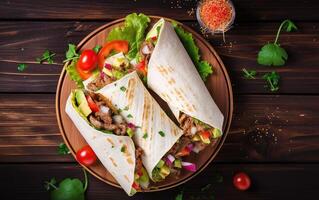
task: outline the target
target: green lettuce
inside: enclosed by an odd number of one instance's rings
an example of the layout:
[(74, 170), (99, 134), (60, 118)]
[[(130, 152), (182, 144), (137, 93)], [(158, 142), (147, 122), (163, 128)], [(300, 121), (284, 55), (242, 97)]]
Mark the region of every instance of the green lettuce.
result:
[(139, 48), (145, 37), (145, 31), (148, 26), (150, 19), (149, 17), (141, 13), (139, 14), (133, 13), (131, 14), (126, 16), (124, 26), (117, 27), (112, 29), (108, 35), (107, 37), (107, 41), (118, 40), (125, 40), (129, 42), (130, 49), (128, 53), (128, 57), (131, 59), (135, 58), (138, 56), (138, 52)]
[(176, 32), (182, 43), (196, 67), (201, 77), (204, 81), (206, 81), (208, 76), (213, 73), (212, 66), (206, 61), (205, 60), (201, 60), (199, 49), (196, 44), (192, 35), (192, 34), (186, 31), (180, 26), (175, 22), (172, 23), (172, 24)]
[(66, 70), (71, 79), (75, 82), (78, 88), (84, 88), (84, 86), (82, 82), (83, 81), (79, 74), (78, 73), (76, 69), (76, 61), (72, 61), (72, 63), (66, 67)]

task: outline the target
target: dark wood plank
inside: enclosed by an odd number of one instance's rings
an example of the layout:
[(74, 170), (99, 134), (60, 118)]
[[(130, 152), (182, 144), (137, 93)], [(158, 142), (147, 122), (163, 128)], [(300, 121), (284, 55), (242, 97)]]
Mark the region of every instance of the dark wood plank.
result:
[[(318, 106), (319, 96), (286, 96), (250, 95), (240, 95), (235, 97), (235, 102), (234, 119), (232, 124), (230, 133), (215, 162), (314, 162), (318, 161), (319, 149), (318, 145), (319, 139), (319, 126), (317, 122), (319, 121), (319, 110)], [(0, 124), (0, 162), (45, 162), (49, 161), (60, 162), (74, 162), (73, 156), (61, 156), (57, 155), (57, 146), (62, 141), (57, 124), (55, 116), (54, 99), (55, 96), (50, 94), (0, 94), (0, 114), (2, 117)]]
[[(190, 181), (180, 187), (165, 191), (154, 193), (145, 193), (138, 194), (130, 198), (121, 190), (108, 185), (89, 175), (89, 186), (86, 195), (87, 199), (124, 199), (155, 199), (174, 199), (179, 192), (184, 189), (184, 200), (190, 200), (191, 196), (198, 197), (202, 188), (208, 184), (212, 184), (212, 188), (205, 192), (205, 196), (212, 194), (218, 199), (243, 199), (247, 200), (254, 199), (305, 199), (313, 199), (318, 195), (317, 182), (314, 178), (319, 176), (318, 164), (289, 164), (285, 165), (273, 164), (264, 165), (254, 164), (218, 164), (210, 166), (199, 175)], [(67, 177), (83, 179), (83, 174), (81, 169), (78, 165), (70, 164), (27, 164), (23, 165), (9, 164), (0, 164), (0, 172), (2, 179), (7, 181), (1, 181), (0, 185), (2, 189), (2, 198), (9, 199), (22, 199), (26, 200), (49, 199), (49, 193), (43, 188), (43, 182), (53, 177), (59, 181)], [(232, 184), (232, 178), (235, 172), (242, 170), (250, 174), (252, 181), (252, 187), (249, 191), (243, 192), (236, 190)], [(216, 183), (216, 174), (223, 176), (223, 183)]]
[[(279, 23), (243, 23), (235, 26), (231, 31), (226, 34), (226, 45), (222, 40), (222, 36), (210, 36), (207, 38), (212, 44), (221, 57), (229, 71), (234, 88), (234, 92), (240, 94), (265, 93), (271, 93), (265, 87), (265, 81), (261, 79), (261, 76), (254, 80), (245, 80), (242, 75), (242, 68), (255, 69), (261, 74), (267, 71), (275, 69), (280, 72), (281, 78), (280, 94), (290, 93), (299, 94), (317, 94), (319, 91), (319, 71), (317, 65), (319, 62), (319, 57), (313, 54), (319, 51), (319, 23), (298, 23), (300, 30), (294, 33), (284, 34), (280, 37), (281, 44), (286, 48), (289, 54), (289, 59), (286, 66), (273, 68), (260, 66), (256, 62), (256, 58), (258, 51), (262, 45), (274, 39), (274, 35)], [(68, 42), (77, 43), (89, 33), (105, 22), (76, 22), (0, 22), (0, 92), (47, 92), (54, 93), (59, 75), (62, 68), (62, 62)], [(54, 65), (41, 65), (35, 63), (35, 58), (41, 55), (47, 49), (53, 51), (57, 54)], [(28, 63), (28, 68), (22, 73), (17, 71), (17, 63)], [(186, 24), (200, 32), (195, 22)]]
[[(154, 15), (162, 15), (181, 20), (186, 20), (195, 19), (195, 15), (189, 15), (189, 11), (195, 8), (198, 1), (194, 0), (181, 1), (179, 0), (137, 0), (128, 1), (120, 0), (116, 1), (106, 0), (95, 0), (88, 2), (79, 0), (59, 1), (50, 0), (44, 1), (34, 1), (30, 3), (27, 1), (12, 0), (14, 1), (2, 1), (0, 5), (0, 19), (31, 19), (35, 20), (50, 19), (70, 19), (95, 20), (116, 19), (133, 12), (141, 12)], [(233, 0), (237, 13), (237, 21), (275, 20), (281, 20), (284, 18), (289, 18), (297, 20), (318, 20), (319, 18), (317, 11), (319, 7), (316, 0), (301, 1), (279, 0), (275, 1), (271, 0), (261, 0), (257, 1), (243, 0)]]

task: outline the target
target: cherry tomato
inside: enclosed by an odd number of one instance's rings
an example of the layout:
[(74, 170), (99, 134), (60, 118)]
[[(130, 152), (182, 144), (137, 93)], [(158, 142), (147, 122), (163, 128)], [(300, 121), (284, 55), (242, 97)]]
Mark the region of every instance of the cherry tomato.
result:
[(76, 66), (76, 69), (80, 77), (84, 80), (88, 79), (92, 74), (90, 71), (86, 71), (81, 69), (79, 66), (78, 62)]
[(107, 42), (104, 46), (100, 51), (98, 55), (98, 65), (100, 69), (103, 69), (105, 60), (108, 55), (110, 54), (112, 50), (116, 50), (114, 51), (119, 52), (127, 53), (129, 48), (129, 45), (127, 41), (125, 40), (114, 40), (110, 42)]
[(83, 147), (77, 151), (76, 156), (77, 161), (86, 166), (89, 166), (96, 162), (97, 158), (94, 152), (90, 146), (88, 145), (87, 145)]
[(246, 190), (250, 187), (251, 183), (250, 177), (245, 173), (244, 172), (240, 172), (236, 174), (233, 179), (233, 183), (235, 187), (239, 190)]
[(79, 59), (78, 59), (77, 63), (80, 69), (84, 70), (85, 71), (90, 71), (97, 67), (98, 57), (97, 55), (93, 50), (89, 49), (88, 50), (84, 50), (81, 54)]
[(98, 112), (99, 111), (99, 107), (98, 107), (90, 96), (86, 96), (87, 101), (90, 108), (93, 112)]

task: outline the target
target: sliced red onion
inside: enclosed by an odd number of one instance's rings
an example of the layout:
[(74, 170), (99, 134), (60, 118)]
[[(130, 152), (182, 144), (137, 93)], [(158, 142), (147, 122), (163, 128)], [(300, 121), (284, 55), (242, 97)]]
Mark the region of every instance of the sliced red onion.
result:
[(104, 79), (105, 75), (105, 74), (102, 70), (100, 73), (100, 78), (103, 79)]
[(171, 165), (172, 165), (175, 159), (175, 157), (170, 154), (167, 156), (166, 163), (166, 164)]
[(194, 145), (195, 144), (191, 143), (187, 145), (187, 149), (189, 150), (190, 153), (193, 149), (194, 147)]
[(191, 134), (194, 135), (196, 134), (197, 130), (197, 129), (194, 125), (191, 129)]
[(104, 106), (100, 106), (100, 109), (102, 113), (108, 113), (110, 109), (108, 107)]
[(127, 126), (128, 128), (135, 129), (137, 127), (132, 123), (128, 123)]
[(145, 54), (150, 54), (151, 52), (148, 46), (147, 45), (144, 45), (143, 49), (142, 47), (142, 53)]
[(114, 114), (113, 119), (115, 122), (116, 123), (118, 124), (123, 123), (123, 117), (120, 115), (115, 115)]
[(189, 171), (195, 172), (197, 169), (196, 170), (196, 165), (193, 163), (187, 162), (183, 162), (181, 163), (183, 167), (183, 168)]
[(105, 62), (104, 66), (106, 69), (111, 70), (112, 70), (112, 66), (110, 64), (106, 63)]

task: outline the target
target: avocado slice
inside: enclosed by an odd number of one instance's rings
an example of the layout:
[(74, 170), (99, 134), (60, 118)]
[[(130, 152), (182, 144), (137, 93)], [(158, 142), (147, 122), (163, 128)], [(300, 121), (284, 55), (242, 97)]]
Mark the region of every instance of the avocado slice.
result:
[(78, 105), (82, 104), (82, 102), (86, 102), (87, 101), (85, 95), (83, 91), (79, 89), (76, 89), (74, 92), (76, 101)]
[(128, 128), (127, 131), (126, 131), (129, 137), (133, 137), (134, 135), (134, 131), (130, 128)]
[(165, 165), (161, 167), (163, 168), (160, 169), (159, 175), (164, 179), (166, 179), (164, 178), (170, 174), (170, 170), (168, 166)]
[(142, 175), (139, 179), (139, 183), (140, 185), (143, 189), (147, 189), (149, 185), (150, 181), (148, 174), (144, 168), (142, 168)]
[(181, 161), (182, 160), (176, 159), (174, 161), (174, 167), (178, 168), (182, 168)]
[(202, 139), (198, 136), (200, 135), (198, 135), (197, 134), (193, 136), (192, 141), (197, 142), (195, 141), (200, 141)]
[(210, 144), (210, 142), (211, 142), (209, 138), (204, 136), (205, 135), (199, 134), (200, 139), (201, 139), (204, 144)]
[(158, 168), (162, 168), (164, 166), (165, 162), (162, 160), (160, 160), (156, 166)]
[(92, 111), (89, 106), (86, 99), (84, 92), (82, 90), (76, 89), (74, 93), (76, 101), (79, 106), (78, 107), (81, 113), (86, 117), (90, 114), (92, 113)]
[(220, 130), (216, 128), (212, 131), (213, 138), (217, 138), (221, 136), (222, 134)]
[(82, 114), (84, 114), (85, 118), (86, 117), (90, 114), (93, 112), (92, 111), (88, 105), (87, 102), (83, 102), (78, 106), (80, 107), (78, 107)]
[(163, 18), (161, 19), (157, 22), (155, 23), (151, 30), (147, 33), (146, 38), (146, 40), (155, 36), (157, 36), (158, 38), (159, 32), (159, 31), (164, 22), (164, 19)]

